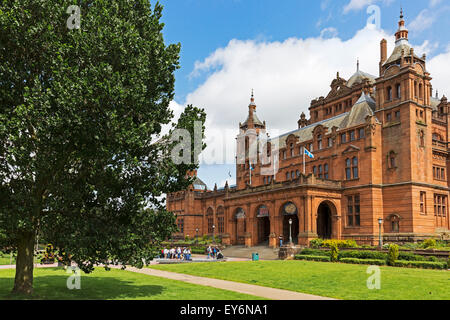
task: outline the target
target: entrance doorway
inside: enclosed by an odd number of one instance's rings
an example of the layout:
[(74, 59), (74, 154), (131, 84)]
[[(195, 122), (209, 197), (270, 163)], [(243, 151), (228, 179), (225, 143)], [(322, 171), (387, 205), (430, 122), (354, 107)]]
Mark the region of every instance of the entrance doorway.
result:
[(331, 239), (332, 237), (332, 219), (331, 217), (332, 215), (330, 206), (326, 203), (325, 202), (320, 205), (318, 209), (317, 224), (317, 233), (320, 239)]
[(258, 243), (267, 243), (268, 244), (270, 233), (270, 221), (269, 217), (260, 217), (262, 218), (258, 218)]

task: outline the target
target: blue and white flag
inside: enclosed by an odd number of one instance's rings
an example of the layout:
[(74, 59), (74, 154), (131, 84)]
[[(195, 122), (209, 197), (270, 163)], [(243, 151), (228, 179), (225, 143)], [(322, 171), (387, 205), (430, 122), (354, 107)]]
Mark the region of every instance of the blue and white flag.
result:
[(304, 154), (305, 154), (310, 158), (314, 158), (314, 155), (305, 148), (304, 149)]

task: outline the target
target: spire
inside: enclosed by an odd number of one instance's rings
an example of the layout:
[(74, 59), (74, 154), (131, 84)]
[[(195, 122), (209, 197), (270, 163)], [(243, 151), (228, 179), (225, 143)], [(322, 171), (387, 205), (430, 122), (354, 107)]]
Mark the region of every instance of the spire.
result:
[(396, 39), (396, 45), (399, 45), (405, 42), (408, 42), (408, 34), (409, 32), (405, 25), (404, 15), (403, 13), (403, 9), (401, 8), (400, 14), (399, 27), (395, 35)]
[(360, 66), (359, 57), (357, 60), (357, 72), (359, 72), (360, 68)]

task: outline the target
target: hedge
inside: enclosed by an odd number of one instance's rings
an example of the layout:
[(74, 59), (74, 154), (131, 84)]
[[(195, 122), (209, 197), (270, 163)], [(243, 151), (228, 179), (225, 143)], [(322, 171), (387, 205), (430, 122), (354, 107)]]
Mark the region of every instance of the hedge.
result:
[(313, 261), (326, 262), (330, 262), (330, 257), (326, 256), (322, 256), (304, 255), (295, 255), (295, 260), (304, 260)]
[(344, 258), (340, 259), (340, 262), (345, 263), (358, 264), (377, 265), (385, 265), (386, 263), (386, 261), (382, 259), (367, 259), (349, 258)]
[(317, 249), (311, 249), (305, 248), (307, 249), (304, 249), (298, 254), (302, 255), (319, 256), (330, 256), (330, 251), (321, 250)]
[(447, 269), (447, 266), (448, 267), (446, 262), (440, 262), (420, 261), (416, 261), (400, 260), (396, 260), (393, 264), (393, 266), (400, 267), (407, 267), (431, 269)]
[(341, 251), (339, 255), (339, 259), (346, 258), (366, 259), (385, 260), (386, 260), (387, 256), (387, 254), (382, 252), (376, 251), (362, 251), (352, 250), (350, 251)]

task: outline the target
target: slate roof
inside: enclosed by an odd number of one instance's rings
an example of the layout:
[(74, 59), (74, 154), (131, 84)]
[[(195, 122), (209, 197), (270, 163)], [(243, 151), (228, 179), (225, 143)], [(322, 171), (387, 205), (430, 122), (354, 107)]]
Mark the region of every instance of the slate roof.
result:
[[(257, 125), (264, 126), (264, 125), (259, 119), (256, 114), (256, 111), (254, 111), (253, 114), (253, 121), (255, 125)], [(249, 115), (246, 120), (242, 125), (243, 126), (247, 126), (247, 125), (249, 121)]]
[[(401, 40), (395, 47), (393, 52), (386, 62), (382, 65), (386, 65), (401, 59), (402, 51), (403, 49), (405, 57), (411, 56), (410, 53), (411, 47), (407, 41), (408, 40)], [(420, 59), (415, 53), (414, 55), (415, 58)]]
[(288, 136), (292, 134), (299, 138), (300, 142), (308, 141), (313, 139), (313, 130), (319, 125), (327, 127), (330, 132), (333, 127), (337, 127), (339, 131), (350, 127), (356, 126), (365, 122), (366, 117), (374, 115), (375, 107), (375, 101), (370, 96), (363, 93), (360, 98), (355, 104), (349, 112), (341, 114), (335, 117), (311, 124), (311, 125), (292, 131), (275, 138), (269, 139), (273, 145), (278, 139), (279, 147), (280, 149), (286, 147), (286, 140)]
[(199, 190), (207, 190), (207, 185), (199, 178), (197, 176), (193, 183), (194, 189)]
[(354, 86), (355, 85), (363, 83), (363, 81), (367, 78), (371, 84), (374, 84), (377, 77), (359, 70), (347, 81), (347, 86), (350, 87)]

